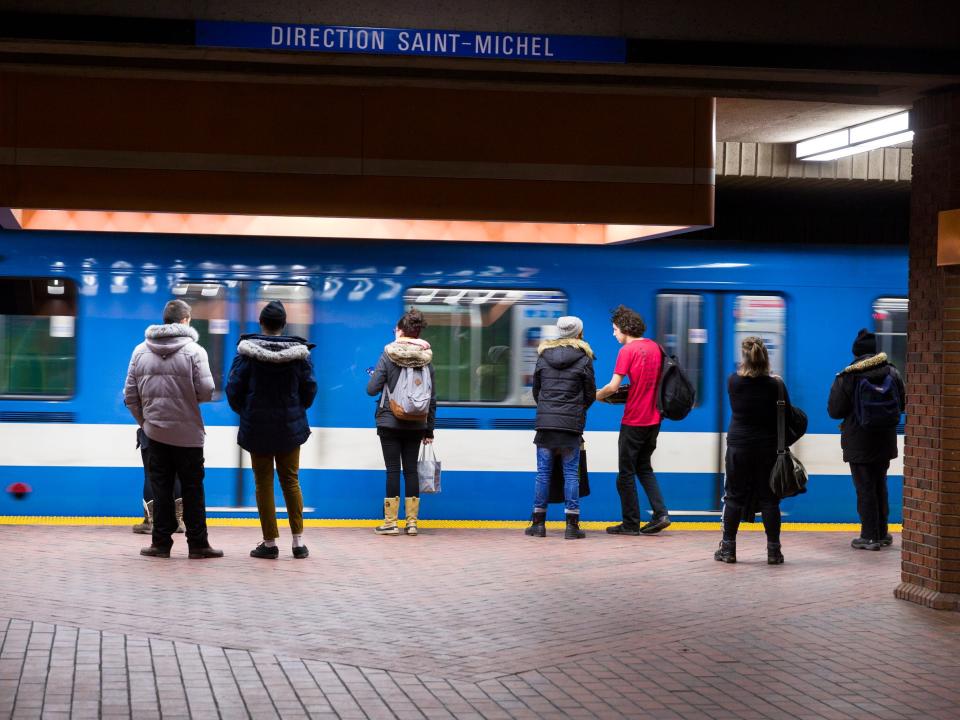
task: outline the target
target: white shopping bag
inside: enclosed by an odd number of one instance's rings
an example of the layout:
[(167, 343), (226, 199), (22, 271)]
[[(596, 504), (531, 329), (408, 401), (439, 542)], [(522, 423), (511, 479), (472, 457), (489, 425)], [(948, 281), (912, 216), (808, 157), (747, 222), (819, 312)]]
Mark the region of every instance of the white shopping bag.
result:
[(434, 447), (433, 443), (422, 445), (417, 465), (420, 493), (425, 494), (439, 493), (441, 490), (441, 462), (435, 455)]

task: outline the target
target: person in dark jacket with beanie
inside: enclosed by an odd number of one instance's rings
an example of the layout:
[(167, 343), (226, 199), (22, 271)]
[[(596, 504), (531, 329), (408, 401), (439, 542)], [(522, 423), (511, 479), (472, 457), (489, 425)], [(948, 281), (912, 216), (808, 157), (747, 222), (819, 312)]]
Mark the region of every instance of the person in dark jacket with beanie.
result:
[[(777, 459), (778, 439), (777, 424), (779, 393), (782, 380), (771, 374), (768, 351), (761, 338), (752, 336), (744, 339), (741, 344), (741, 363), (737, 371), (728, 378), (728, 392), (732, 413), (727, 435), (722, 520), (723, 537), (714, 555), (715, 560), (727, 563), (736, 563), (736, 538), (741, 521), (753, 522), (758, 508), (761, 513), (767, 541), (767, 562), (772, 565), (784, 563), (780, 540), (781, 524), (780, 500), (770, 489), (770, 476)], [(792, 411), (788, 392), (784, 384), (785, 418), (791, 417)]]
[(850, 543), (854, 549), (878, 550), (883, 546), (892, 545), (893, 539), (888, 530), (889, 505), (888, 500), (887, 475), (890, 460), (898, 456), (896, 424), (892, 419), (893, 414), (899, 421), (899, 415), (894, 408), (889, 422), (879, 427), (864, 427), (858, 418), (857, 405), (861, 381), (880, 387), (890, 379), (896, 397), (890, 396), (888, 402), (898, 401), (900, 414), (905, 410), (905, 389), (902, 379), (894, 366), (889, 363), (885, 353), (878, 353), (875, 335), (861, 328), (852, 346), (855, 362), (836, 375), (828, 400), (828, 413), (832, 418), (841, 419), (841, 444), (844, 462), (849, 463), (857, 495), (858, 512), (861, 522), (861, 534)]
[(314, 346), (301, 337), (281, 335), (286, 323), (286, 310), (280, 301), (271, 301), (262, 310), (259, 318), (261, 333), (241, 336), (226, 388), (226, 394), (231, 408), (241, 416), (237, 443), (250, 454), (255, 480), (258, 511), (264, 540), (249, 554), (254, 558), (277, 559), (279, 552), (276, 542), (279, 537), (274, 496), (274, 464), (281, 484), (292, 535), (292, 552), (295, 559), (305, 559), (310, 554), (303, 541), (303, 500), (298, 478), (301, 446), (310, 435), (306, 412), (315, 399), (317, 388), (309, 353)]
[(595, 400), (596, 390), (592, 349), (583, 339), (583, 323), (578, 317), (560, 317), (557, 322), (559, 338), (540, 342), (533, 381), (533, 395), (537, 405), (534, 443), (537, 448), (537, 471), (532, 524), (524, 531), (528, 536), (544, 537), (550, 480), (554, 463), (562, 462), (566, 522), (565, 539), (581, 539), (586, 536), (580, 528), (579, 473), (581, 442), (587, 410)]
[[(417, 464), (420, 445), (433, 443), (436, 406), (436, 386), (430, 343), (419, 337), (426, 324), (421, 311), (410, 309), (398, 321), (395, 328), (395, 341), (386, 345), (368, 382), (367, 393), (372, 396), (379, 395), (375, 412), (375, 420), (386, 467), (386, 496), (384, 500), (384, 522), (374, 530), (378, 535), (395, 536), (401, 534), (398, 526), (400, 477), (402, 468), (405, 484), (405, 534), (412, 536), (418, 535), (419, 502), (419, 479)], [(396, 416), (390, 401), (405, 368), (425, 368), (429, 373), (431, 392), (427, 416), (421, 419), (401, 419)]]

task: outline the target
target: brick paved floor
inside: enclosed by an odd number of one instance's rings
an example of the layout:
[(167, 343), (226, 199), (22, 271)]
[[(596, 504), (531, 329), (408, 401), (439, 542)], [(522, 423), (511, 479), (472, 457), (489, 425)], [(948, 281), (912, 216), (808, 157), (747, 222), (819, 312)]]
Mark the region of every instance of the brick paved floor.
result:
[(380, 538), (365, 529), (308, 529), (309, 561), (293, 561), (286, 546), (279, 561), (256, 561), (246, 556), (258, 539), (256, 529), (212, 528), (212, 540), (228, 554), (222, 561), (188, 561), (181, 535), (170, 560), (145, 559), (136, 554), (144, 540), (123, 528), (5, 526), (0, 535), (0, 717), (204, 718), (209, 717), (473, 718), (600, 717), (703, 718), (960, 718), (960, 614), (930, 611), (892, 598), (899, 576), (898, 540), (892, 549), (878, 553), (852, 551), (842, 533), (795, 533), (784, 536), (785, 566), (766, 566), (763, 535), (743, 533), (735, 566), (713, 562), (714, 533), (672, 531), (657, 537), (617, 538), (593, 532), (584, 541), (564, 542), (557, 530), (546, 539), (526, 538), (515, 531), (433, 530), (414, 538)]

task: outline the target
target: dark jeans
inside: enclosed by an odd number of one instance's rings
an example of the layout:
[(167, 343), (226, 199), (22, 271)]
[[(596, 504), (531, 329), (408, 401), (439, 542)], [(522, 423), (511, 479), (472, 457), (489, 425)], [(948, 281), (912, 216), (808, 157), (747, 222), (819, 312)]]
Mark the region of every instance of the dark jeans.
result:
[(641, 519), (635, 476), (639, 481), (645, 492), (652, 509), (654, 519), (667, 515), (668, 511), (651, 465), (651, 457), (655, 449), (660, 429), (660, 424), (644, 427), (621, 425), (618, 442), (619, 452), (619, 472), (617, 480), (617, 488), (621, 503), (623, 524), (626, 528), (639, 529)]
[[(144, 472), (143, 499), (144, 502), (150, 502), (154, 500), (154, 495), (150, 479), (148, 468), (148, 457), (149, 449), (141, 447), (141, 454)], [(180, 485), (179, 476), (177, 476), (174, 482), (174, 498), (181, 498), (182, 494)]]
[(417, 468), (419, 449), (425, 434), (425, 430), (394, 430), (387, 428), (378, 428), (386, 470), (386, 491), (385, 498), (400, 497), (400, 476), (402, 467), (405, 483), (405, 497), (419, 497), (419, 478)]
[(178, 475), (182, 488), (183, 513), (188, 545), (192, 550), (208, 547), (203, 480), (204, 476), (203, 447), (178, 447), (152, 440), (149, 447), (148, 464), (154, 499), (154, 520), (152, 536), (153, 545), (164, 548), (172, 546), (172, 534), (177, 528), (174, 506), (174, 486)]
[(756, 510), (760, 510), (768, 543), (780, 543), (781, 524), (780, 500), (771, 492), (769, 479), (777, 457), (776, 449), (763, 449), (732, 447), (726, 449), (724, 491), (722, 519), (724, 540), (734, 542), (741, 520), (753, 521)]
[(888, 532), (889, 505), (888, 500), (887, 474), (889, 467), (889, 460), (872, 463), (850, 463), (851, 472), (857, 495), (857, 507), (861, 522), (861, 538), (880, 542)]

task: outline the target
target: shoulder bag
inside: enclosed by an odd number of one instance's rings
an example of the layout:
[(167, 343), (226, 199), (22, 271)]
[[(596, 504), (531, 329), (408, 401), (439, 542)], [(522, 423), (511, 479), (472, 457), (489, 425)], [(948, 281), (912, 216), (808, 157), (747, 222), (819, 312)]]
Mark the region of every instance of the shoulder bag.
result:
[(770, 476), (770, 489), (775, 496), (781, 499), (798, 495), (806, 492), (807, 479), (807, 473), (803, 465), (792, 453), (786, 445), (786, 405), (783, 381), (778, 379), (777, 424), (778, 440), (776, 461)]

